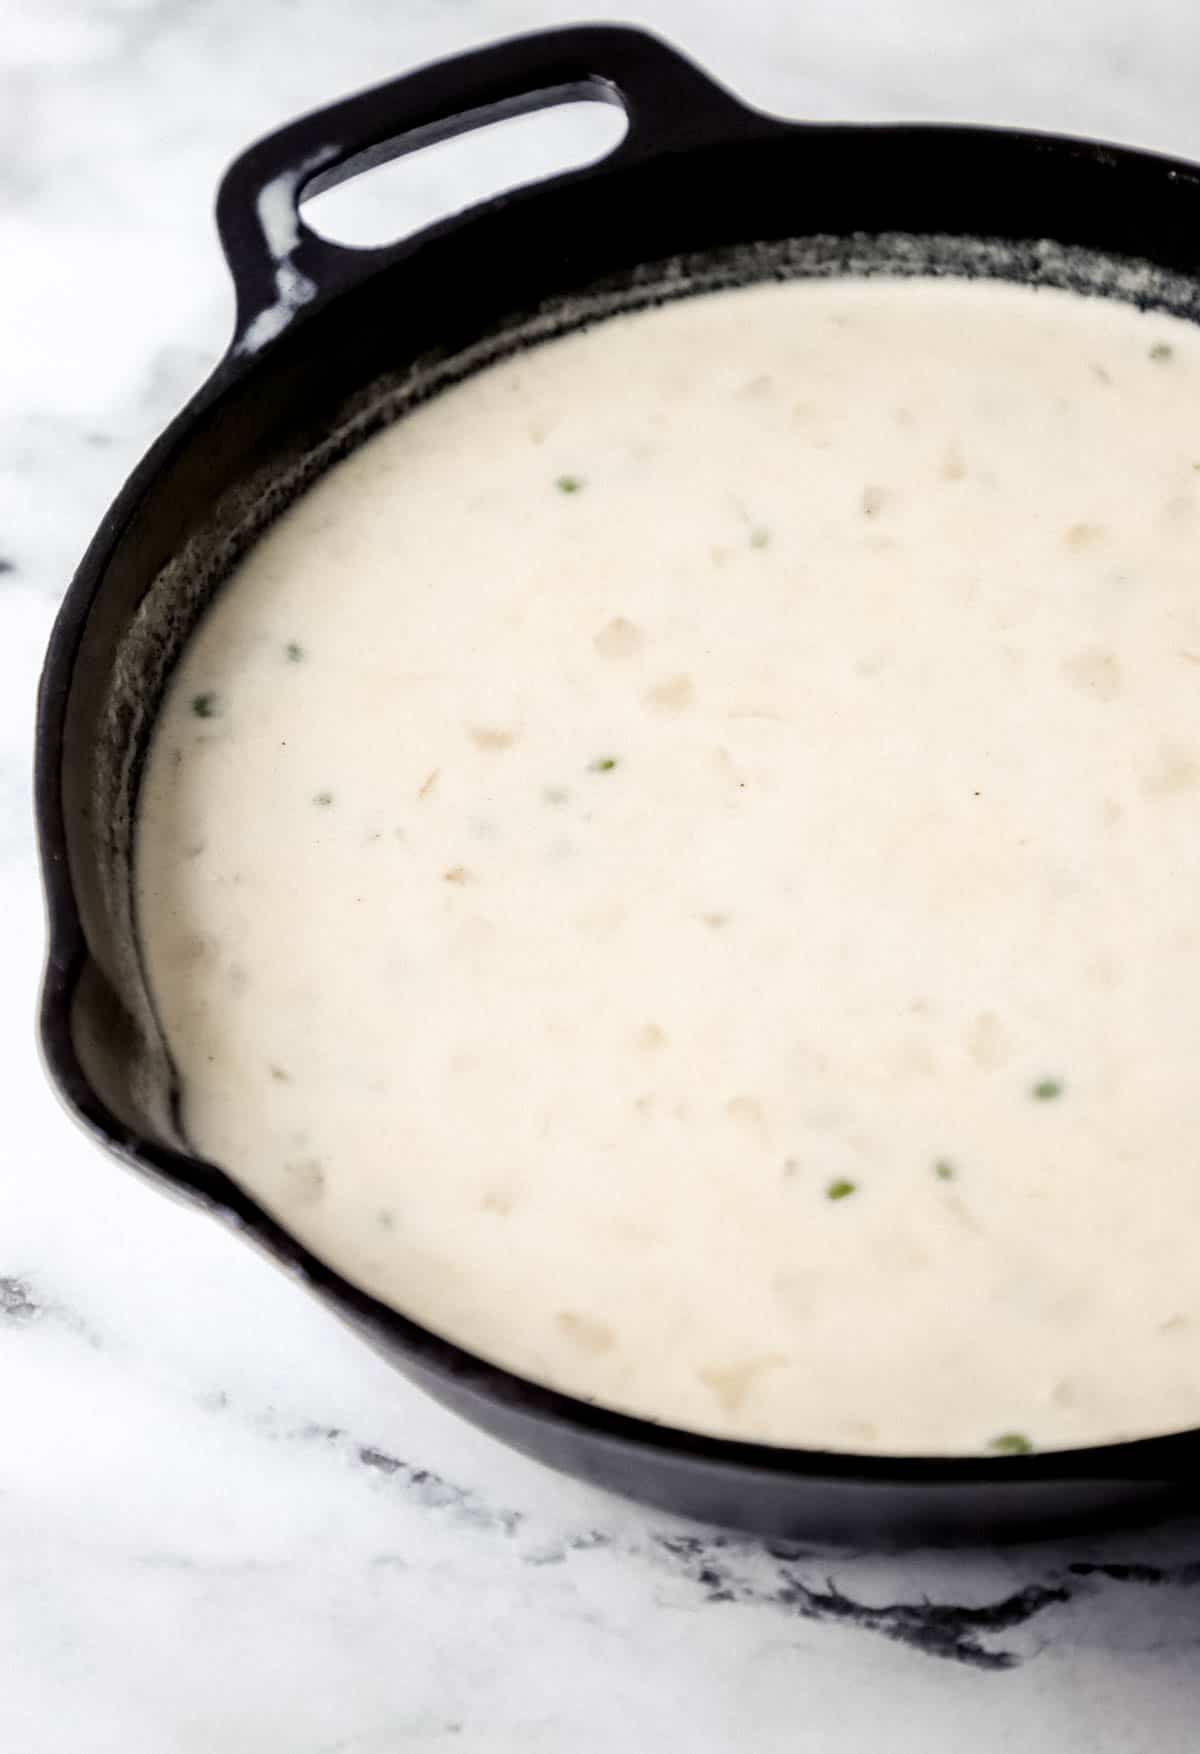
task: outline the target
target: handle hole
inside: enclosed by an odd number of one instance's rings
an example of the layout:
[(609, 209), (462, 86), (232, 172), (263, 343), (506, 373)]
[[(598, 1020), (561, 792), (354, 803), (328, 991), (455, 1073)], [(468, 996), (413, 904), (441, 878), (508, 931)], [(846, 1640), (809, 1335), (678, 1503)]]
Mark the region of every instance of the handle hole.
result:
[(336, 168), (323, 187), (319, 178), (301, 198), (301, 213), (307, 225), (329, 243), (368, 249), (394, 243), (435, 221), (491, 197), (600, 161), (617, 146), (627, 131), (627, 117), (621, 104), (599, 89), (595, 94), (558, 101), (549, 94), (533, 94), (524, 106), (549, 105), (473, 127), (469, 117), (457, 117), (451, 127), (470, 129), (425, 145), (430, 133), (402, 136), (386, 142)]

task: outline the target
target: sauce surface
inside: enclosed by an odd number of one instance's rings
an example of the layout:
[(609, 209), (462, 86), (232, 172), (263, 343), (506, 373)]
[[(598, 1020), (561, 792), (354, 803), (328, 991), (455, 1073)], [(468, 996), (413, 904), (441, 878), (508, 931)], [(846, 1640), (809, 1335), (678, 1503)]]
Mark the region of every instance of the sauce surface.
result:
[(494, 365), (417, 410), (329, 472), (260, 540), (203, 620), (176, 670), (148, 762), (139, 822), (138, 907), (148, 971), (181, 1078), (188, 1135), (318, 1254), (363, 1288), (482, 1355), (571, 1393), (703, 1432), (845, 1451), (1003, 1454), (1200, 1425), (1200, 1156), (1195, 1113), (1200, 994), (1200, 336), (1187, 324), (1108, 301), (990, 282), (870, 279), (763, 285), (624, 316)]

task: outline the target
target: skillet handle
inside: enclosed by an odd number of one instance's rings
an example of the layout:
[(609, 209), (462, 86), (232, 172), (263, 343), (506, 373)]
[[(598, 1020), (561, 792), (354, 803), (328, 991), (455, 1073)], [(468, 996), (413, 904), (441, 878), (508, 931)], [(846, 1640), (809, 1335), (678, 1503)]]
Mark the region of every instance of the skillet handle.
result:
[[(353, 284), (407, 247), (404, 242), (375, 249), (353, 249), (323, 240), (302, 221), (299, 200), (384, 162), (493, 122), (582, 97), (615, 103), (627, 112), (628, 133), (603, 162), (609, 166), (779, 127), (745, 106), (659, 38), (632, 28), (584, 25), (517, 38), (443, 61), (365, 91), (299, 119), (256, 143), (235, 161), (222, 180), (217, 203), (218, 227), (238, 298), (233, 354), (254, 354), (290, 323), (296, 313)], [(584, 177), (597, 166), (562, 174)]]

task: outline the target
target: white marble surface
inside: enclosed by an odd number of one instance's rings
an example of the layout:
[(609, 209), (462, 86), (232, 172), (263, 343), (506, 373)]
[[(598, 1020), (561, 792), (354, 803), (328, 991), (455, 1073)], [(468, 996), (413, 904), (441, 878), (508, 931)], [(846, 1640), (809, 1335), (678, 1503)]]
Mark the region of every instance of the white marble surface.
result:
[[(212, 189), (225, 162), (258, 131), (392, 71), (503, 33), (589, 15), (565, 0), (392, 0), (1, 0), (0, 15), (0, 884), (0, 1747), (8, 1754), (374, 1754), (437, 1748), (577, 1754), (656, 1747), (769, 1754), (1025, 1750), (1029, 1754), (1192, 1754), (1200, 1741), (1200, 1525), (998, 1553), (776, 1557), (749, 1541), (689, 1529), (562, 1481), (498, 1449), (425, 1402), (245, 1248), (117, 1169), (74, 1133), (42, 1082), (31, 1035), (43, 930), (29, 819), (30, 719), (40, 653), (74, 560), (129, 465), (223, 350), (232, 308), (210, 221)], [(814, 0), (805, 10), (763, 0), (646, 0), (629, 15), (678, 39), (756, 102), (798, 115), (977, 119), (1074, 130), (1200, 155), (1200, 12), (1186, 0)], [(401, 228), (460, 193), (443, 163), (374, 203)]]

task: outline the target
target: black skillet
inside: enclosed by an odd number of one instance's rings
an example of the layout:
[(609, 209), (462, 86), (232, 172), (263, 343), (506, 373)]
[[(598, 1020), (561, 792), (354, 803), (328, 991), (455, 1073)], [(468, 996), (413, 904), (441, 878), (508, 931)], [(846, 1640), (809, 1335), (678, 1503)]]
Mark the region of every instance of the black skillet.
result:
[[(47, 1066), (70, 1111), (114, 1154), (249, 1236), (434, 1397), (510, 1444), (558, 1469), (673, 1510), (770, 1534), (862, 1543), (994, 1538), (1145, 1514), (1187, 1492), (1200, 1452), (1200, 1433), (1042, 1455), (970, 1459), (869, 1457), (784, 1450), (694, 1436), (569, 1399), (480, 1361), (357, 1291), (307, 1251), (218, 1168), (189, 1152), (178, 1126), (178, 1094), (142, 976), (132, 921), (130, 869), (136, 791), (147, 738), (172, 663), (214, 588), (261, 526), (319, 470), (408, 405), (484, 359), (607, 310), (763, 275), (891, 266), (988, 273), (1102, 290), (1195, 317), (1200, 309), (1200, 183), (1192, 165), (1065, 138), (966, 128), (794, 124), (751, 111), (660, 41), (631, 29), (584, 26), (501, 43), (393, 81), (293, 123), (250, 148), (227, 173), (218, 198), (219, 230), (238, 294), (236, 338), (214, 374), (143, 459), (105, 518), (68, 591), (46, 659), (39, 704), (35, 798), (51, 933), (40, 1025)], [(486, 203), (390, 248), (356, 251), (323, 242), (298, 217), (297, 200), (383, 160), (498, 119), (582, 96), (618, 103), (628, 114), (627, 136), (603, 162)], [(1129, 278), (1078, 252), (1149, 262), (1156, 272)]]

